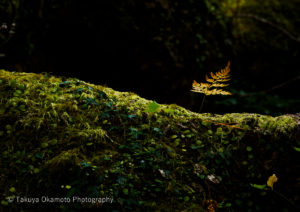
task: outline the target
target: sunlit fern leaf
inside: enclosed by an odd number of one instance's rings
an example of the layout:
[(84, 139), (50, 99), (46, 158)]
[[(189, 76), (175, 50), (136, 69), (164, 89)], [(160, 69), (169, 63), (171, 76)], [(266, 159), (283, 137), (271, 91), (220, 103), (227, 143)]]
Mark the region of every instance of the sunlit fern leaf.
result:
[(195, 87), (190, 91), (201, 93), (207, 93), (208, 91), (208, 89), (204, 87)]
[(190, 91), (203, 93), (207, 92), (208, 89), (211, 85), (208, 83), (197, 83), (195, 80), (193, 83), (193, 89)]
[(221, 69), (221, 71), (215, 73), (215, 74), (211, 72), (210, 74), (212, 78), (211, 80), (207, 75), (206, 77), (206, 81), (209, 82), (214, 83), (215, 81), (220, 82), (229, 81), (230, 79), (230, 74), (229, 76), (230, 68), (230, 62), (228, 62), (227, 67), (226, 65), (225, 69)]
[(213, 87), (227, 87), (229, 84), (215, 83), (214, 83), (210, 86)]
[(194, 80), (192, 85), (193, 87), (197, 87), (201, 85)]
[(220, 94), (223, 95), (232, 95), (232, 93), (228, 91), (220, 90)]
[(210, 87), (211, 85), (212, 84), (206, 83), (197, 83), (194, 79), (193, 83), (193, 87)]
[(208, 77), (208, 75), (206, 75), (206, 83), (199, 83), (194, 80), (192, 85), (193, 87), (191, 91), (196, 92), (203, 93), (206, 95), (231, 95), (231, 93), (227, 91), (225, 91), (221, 89), (216, 89), (219, 87), (225, 87), (229, 85), (230, 84), (224, 84), (221, 82), (225, 82), (230, 80), (230, 74), (229, 76), (230, 68), (230, 63), (229, 61), (227, 65), (224, 70), (223, 68), (221, 71), (215, 73), (215, 74), (211, 72), (210, 74), (211, 78)]
[(212, 72), (210, 72), (210, 74), (212, 78), (212, 80), (217, 80), (219, 78)]
[(214, 79), (209, 78), (206, 74), (206, 81), (212, 83), (214, 82)]
[(230, 75), (228, 75), (230, 71), (230, 61), (228, 61), (227, 66), (226, 65), (225, 69), (221, 69), (221, 71), (217, 72), (216, 75), (224, 77), (228, 77)]
[(224, 82), (232, 80), (229, 78), (223, 78), (225, 79), (218, 79), (218, 82)]
[(227, 91), (225, 91), (221, 89), (211, 89), (213, 90), (209, 90), (206, 95), (231, 95), (231, 93)]

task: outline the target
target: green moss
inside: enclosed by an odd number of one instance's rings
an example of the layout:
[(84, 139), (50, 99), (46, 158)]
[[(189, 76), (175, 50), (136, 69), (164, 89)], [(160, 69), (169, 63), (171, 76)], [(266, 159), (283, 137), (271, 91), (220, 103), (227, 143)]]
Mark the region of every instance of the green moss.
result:
[[(7, 194), (8, 190), (14, 186), (16, 195), (25, 196), (29, 185), (32, 192), (51, 196), (112, 196), (115, 200), (113, 205), (105, 204), (100, 207), (133, 210), (164, 208), (168, 209), (170, 204), (178, 210), (206, 210), (202, 203), (209, 199), (213, 199), (224, 205), (230, 205), (230, 209), (238, 211), (246, 205), (250, 195), (256, 196), (254, 191), (250, 190), (249, 182), (255, 184), (268, 178), (270, 170), (279, 170), (287, 164), (277, 161), (281, 158), (292, 157), (296, 152), (293, 147), (299, 145), (295, 136), (299, 131), (299, 126), (291, 116), (272, 117), (255, 114), (240, 114), (236, 113), (221, 115), (194, 113), (176, 105), (163, 105), (142, 98), (133, 93), (115, 91), (109, 88), (84, 82), (77, 79), (56, 77), (45, 74), (17, 73), (0, 70), (0, 127), (1, 167), (2, 171), (0, 185), (2, 194)], [(2, 202), (4, 207), (24, 207), (7, 204), (6, 196), (2, 195)], [(99, 207), (94, 205), (71, 204), (65, 207)], [(70, 189), (62, 189), (61, 185), (71, 185)], [(263, 208), (255, 197), (252, 201)], [(247, 193), (242, 199), (240, 193)], [(10, 177), (15, 173), (16, 178)]]

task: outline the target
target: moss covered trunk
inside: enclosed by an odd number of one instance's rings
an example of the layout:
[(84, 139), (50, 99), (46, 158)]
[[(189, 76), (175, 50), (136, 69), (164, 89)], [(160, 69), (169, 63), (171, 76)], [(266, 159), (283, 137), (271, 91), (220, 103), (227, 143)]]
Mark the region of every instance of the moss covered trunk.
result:
[[(1, 176), (0, 180), (1, 198), (1, 206), (4, 211), (19, 209), (32, 211), (44, 208), (54, 211), (93, 208), (110, 211), (150, 210), (177, 211), (211, 211), (215, 210), (226, 211), (290, 211), (298, 209), (299, 195), (299, 157), (300, 145), (299, 141), (300, 127), (299, 114), (274, 117), (256, 114), (229, 114), (219, 115), (194, 113), (176, 105), (164, 105), (144, 99), (132, 93), (118, 92), (106, 87), (90, 84), (77, 79), (69, 79), (50, 76), (46, 74), (14, 73), (0, 70), (0, 147), (1, 153), (0, 162)], [(267, 181), (274, 173), (278, 179), (276, 183), (267, 185)], [(27, 202), (30, 197), (35, 203)]]

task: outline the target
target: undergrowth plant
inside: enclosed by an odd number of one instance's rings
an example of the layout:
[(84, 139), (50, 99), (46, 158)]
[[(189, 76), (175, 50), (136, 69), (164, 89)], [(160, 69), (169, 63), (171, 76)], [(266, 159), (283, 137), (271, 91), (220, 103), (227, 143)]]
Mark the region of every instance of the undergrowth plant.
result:
[(225, 68), (226, 69), (221, 69), (221, 71), (214, 73), (210, 72), (211, 79), (206, 74), (206, 82), (202, 83), (202, 82), (199, 83), (194, 80), (192, 86), (192, 90), (190, 91), (194, 92), (203, 93), (204, 95), (199, 111), (200, 112), (201, 112), (205, 98), (208, 95), (233, 95), (228, 91), (226, 91), (220, 88), (228, 86), (230, 84), (224, 84), (224, 82), (226, 82), (230, 80), (230, 74), (229, 76), (230, 68), (230, 60)]

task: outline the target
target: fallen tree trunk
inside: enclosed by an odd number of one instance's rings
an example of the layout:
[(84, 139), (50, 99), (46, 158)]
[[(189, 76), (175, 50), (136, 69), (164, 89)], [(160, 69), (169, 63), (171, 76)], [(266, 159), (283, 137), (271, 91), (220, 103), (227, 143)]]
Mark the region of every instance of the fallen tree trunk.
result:
[[(97, 208), (110, 211), (144, 210), (187, 211), (213, 211), (220, 209), (227, 211), (250, 211), (297, 210), (299, 198), (299, 179), (297, 173), (299, 169), (299, 151), (300, 119), (298, 114), (275, 117), (256, 114), (239, 113), (219, 115), (194, 113), (176, 105), (163, 105), (142, 98), (133, 93), (118, 92), (106, 87), (91, 84), (72, 78), (66, 79), (45, 74), (15, 73), (0, 70), (0, 128), (1, 208), (8, 209), (39, 210), (45, 208), (55, 211), (88, 208)], [(274, 173), (279, 181), (266, 182)]]

